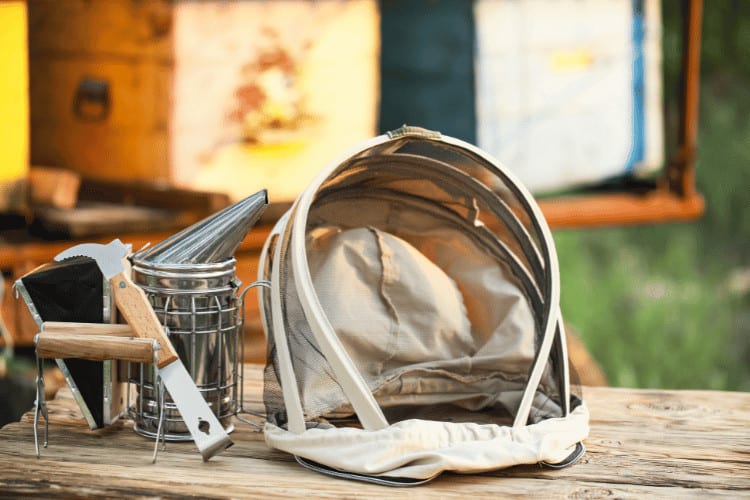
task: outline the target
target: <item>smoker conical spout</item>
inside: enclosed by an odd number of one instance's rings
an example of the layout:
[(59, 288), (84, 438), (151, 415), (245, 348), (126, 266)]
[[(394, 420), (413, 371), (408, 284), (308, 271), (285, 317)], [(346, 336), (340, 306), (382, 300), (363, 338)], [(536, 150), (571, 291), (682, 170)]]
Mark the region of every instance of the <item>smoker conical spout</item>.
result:
[(232, 257), (249, 230), (258, 222), (268, 203), (267, 191), (264, 189), (186, 228), (162, 241), (154, 246), (137, 253), (133, 257), (134, 262), (153, 264), (196, 264), (221, 262)]

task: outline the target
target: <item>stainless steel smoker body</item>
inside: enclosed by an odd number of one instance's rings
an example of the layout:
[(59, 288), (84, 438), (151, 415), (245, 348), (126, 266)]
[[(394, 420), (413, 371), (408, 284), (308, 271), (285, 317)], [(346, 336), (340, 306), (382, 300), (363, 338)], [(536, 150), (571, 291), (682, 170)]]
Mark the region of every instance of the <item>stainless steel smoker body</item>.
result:
[[(242, 339), (241, 299), (237, 293), (240, 285), (235, 276), (236, 259), (230, 258), (221, 262), (201, 264), (151, 264), (139, 261), (134, 262), (132, 270), (134, 282), (143, 289), (162, 324), (168, 329), (168, 335), (176, 351), (204, 397), (228, 433), (233, 429), (231, 418), (238, 410), (239, 355)], [(158, 391), (153, 379), (153, 371), (141, 364), (132, 364), (129, 375), (129, 383), (135, 385), (135, 400), (129, 406), (137, 433), (151, 437), (157, 436), (160, 409)], [(166, 440), (179, 441), (192, 439), (177, 408), (167, 395), (164, 405), (164, 436)]]

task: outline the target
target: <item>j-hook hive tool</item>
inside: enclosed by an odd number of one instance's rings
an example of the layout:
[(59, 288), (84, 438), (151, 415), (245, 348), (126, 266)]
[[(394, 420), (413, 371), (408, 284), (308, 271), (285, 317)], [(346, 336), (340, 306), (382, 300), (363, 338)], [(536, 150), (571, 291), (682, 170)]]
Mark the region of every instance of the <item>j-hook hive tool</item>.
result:
[(131, 253), (131, 246), (123, 244), (118, 238), (106, 245), (100, 244), (80, 244), (63, 251), (54, 258), (58, 261), (75, 256), (86, 256), (95, 260), (104, 276), (110, 283), (117, 308), (138, 337), (156, 339), (160, 345), (157, 364), (159, 375), (182, 417), (204, 461), (233, 444), (227, 433), (199, 391), (194, 381), (179, 358), (142, 289), (135, 285), (130, 278), (126, 258)]

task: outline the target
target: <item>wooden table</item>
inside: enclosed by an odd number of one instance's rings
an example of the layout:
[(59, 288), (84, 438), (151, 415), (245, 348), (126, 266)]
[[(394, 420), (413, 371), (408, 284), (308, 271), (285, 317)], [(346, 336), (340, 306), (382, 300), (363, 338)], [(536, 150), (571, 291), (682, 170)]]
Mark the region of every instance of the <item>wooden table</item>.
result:
[[(732, 498), (750, 495), (750, 393), (584, 388), (584, 397), (591, 410), (591, 434), (585, 443), (588, 450), (581, 462), (564, 470), (550, 470), (528, 465), (481, 475), (445, 474), (429, 484), (413, 488), (400, 489), (326, 477), (298, 466), (291, 456), (267, 448), (260, 432), (250, 425), (237, 421), (232, 435), (235, 445), (204, 464), (192, 443), (169, 443), (155, 465), (150, 464), (153, 442), (134, 433), (128, 420), (95, 432), (87, 429), (67, 388), (48, 404), (50, 414), (49, 445), (38, 460), (34, 455), (31, 412), (0, 430), (0, 496), (131, 497), (316, 497), (431, 497), (438, 498), (509, 497), (532, 496), (542, 498), (557, 496), (598, 497), (674, 498), (716, 496)], [(246, 369), (246, 408), (260, 411), (260, 367), (248, 365)]]

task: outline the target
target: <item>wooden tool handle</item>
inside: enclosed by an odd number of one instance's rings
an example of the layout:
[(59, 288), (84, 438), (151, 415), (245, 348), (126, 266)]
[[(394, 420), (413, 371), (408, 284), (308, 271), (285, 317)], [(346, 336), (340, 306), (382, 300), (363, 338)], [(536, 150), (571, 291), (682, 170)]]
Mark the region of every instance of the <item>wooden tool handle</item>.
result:
[(113, 276), (109, 279), (117, 307), (120, 312), (138, 337), (156, 339), (159, 343), (161, 348), (158, 355), (158, 367), (161, 368), (177, 360), (178, 356), (150, 304), (143, 290), (133, 283), (126, 273), (122, 272)]
[(128, 324), (109, 324), (91, 323), (69, 322), (57, 322), (49, 321), (42, 324), (42, 332), (50, 334), (65, 334), (88, 335), (95, 335), (119, 337), (132, 337), (136, 335)]
[(116, 337), (108, 336), (67, 334), (42, 332), (36, 336), (36, 349), (38, 357), (46, 359), (57, 358), (75, 358), (100, 361), (117, 359), (143, 363), (153, 363), (154, 340), (134, 337)]

